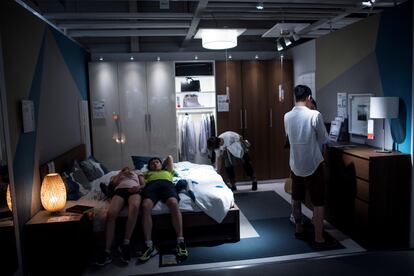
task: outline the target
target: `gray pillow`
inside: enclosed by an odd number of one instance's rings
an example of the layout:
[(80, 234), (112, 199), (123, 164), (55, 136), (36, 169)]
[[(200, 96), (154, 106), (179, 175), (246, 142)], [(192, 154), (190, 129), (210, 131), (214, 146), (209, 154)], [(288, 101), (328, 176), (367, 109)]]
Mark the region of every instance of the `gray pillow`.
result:
[(84, 173), (79, 164), (77, 161), (75, 161), (70, 174), (73, 180), (74, 181), (80, 185), (82, 187), (87, 190), (91, 190), (91, 186), (87, 177)]
[(80, 166), (82, 170), (86, 176), (88, 180), (88, 181), (92, 181), (103, 176), (103, 175), (102, 171), (97, 168), (90, 159), (88, 159), (80, 162)]

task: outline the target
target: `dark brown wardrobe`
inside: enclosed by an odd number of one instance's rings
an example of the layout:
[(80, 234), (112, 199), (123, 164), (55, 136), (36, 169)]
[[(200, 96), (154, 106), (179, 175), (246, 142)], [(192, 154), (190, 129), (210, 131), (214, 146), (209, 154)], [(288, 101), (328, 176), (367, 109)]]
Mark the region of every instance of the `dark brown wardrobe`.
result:
[[(218, 95), (226, 93), (226, 82), (229, 89), (230, 100), (229, 107), (229, 112), (217, 112), (217, 128), (219, 134), (229, 130), (239, 133), (252, 144), (250, 154), (258, 179), (262, 180), (284, 178), (289, 176), (288, 150), (284, 149), (285, 137), (283, 115), (293, 107), (293, 69), (291, 60), (283, 60), (283, 67), (279, 61), (271, 60), (267, 61), (226, 61), (216, 61), (216, 90)], [(279, 83), (280, 85), (283, 77), (284, 98), (279, 102)], [(248, 180), (238, 167), (237, 172), (237, 181)]]

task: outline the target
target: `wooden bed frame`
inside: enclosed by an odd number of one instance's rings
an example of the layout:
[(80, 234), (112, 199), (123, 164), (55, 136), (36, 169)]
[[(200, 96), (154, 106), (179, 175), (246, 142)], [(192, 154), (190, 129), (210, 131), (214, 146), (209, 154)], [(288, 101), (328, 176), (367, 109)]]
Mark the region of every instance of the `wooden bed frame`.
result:
[[(240, 239), (240, 219), (238, 206), (234, 205), (229, 211), (224, 219), (221, 223), (218, 223), (203, 212), (182, 212), (184, 233), (187, 241), (195, 243), (202, 242), (238, 242)], [(73, 165), (73, 160), (81, 161), (86, 159), (86, 149), (84, 143), (73, 148), (68, 151), (44, 164), (40, 168), (40, 172), (41, 180), (47, 174), (49, 173), (47, 164), (54, 161), (55, 172), (62, 173), (63, 171), (70, 170)], [(165, 238), (169, 233), (174, 234), (169, 213), (168, 214), (153, 215), (154, 235), (155, 238)], [(141, 232), (141, 228), (137, 231)]]

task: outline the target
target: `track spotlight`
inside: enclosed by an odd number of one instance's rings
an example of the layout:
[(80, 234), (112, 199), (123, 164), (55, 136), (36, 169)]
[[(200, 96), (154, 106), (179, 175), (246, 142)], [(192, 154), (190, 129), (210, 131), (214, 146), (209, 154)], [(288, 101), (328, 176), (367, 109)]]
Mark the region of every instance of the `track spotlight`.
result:
[(364, 6), (368, 7), (372, 7), (375, 2), (375, 0), (371, 0), (367, 1), (363, 1), (362, 4)]
[(298, 41), (300, 38), (300, 36), (295, 33), (294, 34), (293, 32), (292, 37), (294, 41)]
[(282, 45), (279, 40), (278, 42), (277, 40), (277, 49), (278, 51), (282, 51), (283, 50), (283, 46)]
[(287, 47), (293, 43), (288, 39), (290, 38), (286, 37), (284, 38), (284, 42), (286, 46)]

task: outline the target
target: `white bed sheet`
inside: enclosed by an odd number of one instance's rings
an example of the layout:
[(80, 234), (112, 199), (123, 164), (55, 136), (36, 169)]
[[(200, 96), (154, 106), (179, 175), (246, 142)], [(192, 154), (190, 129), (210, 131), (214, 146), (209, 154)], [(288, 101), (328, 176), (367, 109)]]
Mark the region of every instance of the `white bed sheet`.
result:
[[(221, 176), (217, 174), (213, 167), (209, 165), (201, 165), (188, 162), (180, 162), (174, 164), (174, 169), (177, 173), (179, 178), (186, 179), (188, 184), (187, 189), (179, 194), (180, 200), (179, 205), (181, 212), (204, 212), (215, 220), (220, 223), (224, 218), (229, 210), (234, 205), (234, 199), (233, 194), (230, 189), (226, 186)], [(109, 200), (106, 200), (100, 188), (101, 183), (108, 185), (112, 176), (116, 175), (120, 171), (112, 171), (91, 182), (91, 190), (89, 191), (77, 201), (67, 201), (66, 208), (76, 205), (86, 205), (94, 207), (94, 231), (103, 231), (105, 228), (105, 221), (107, 210), (109, 206)], [(159, 202), (154, 206), (153, 215), (169, 213), (168, 207), (163, 202)], [(187, 194), (189, 189), (196, 197), (194, 202)], [(127, 216), (127, 208), (124, 208), (121, 212), (120, 216)]]

